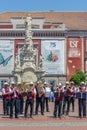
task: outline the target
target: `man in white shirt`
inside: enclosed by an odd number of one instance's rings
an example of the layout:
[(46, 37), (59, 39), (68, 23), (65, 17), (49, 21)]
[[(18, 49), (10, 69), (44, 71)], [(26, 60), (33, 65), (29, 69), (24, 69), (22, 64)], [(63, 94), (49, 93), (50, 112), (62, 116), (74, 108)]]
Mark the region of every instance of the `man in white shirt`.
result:
[(46, 106), (46, 111), (49, 112), (49, 99), (51, 91), (51, 89), (47, 83), (48, 82), (44, 82), (44, 86), (43, 86), (45, 90), (44, 103), (44, 110)]

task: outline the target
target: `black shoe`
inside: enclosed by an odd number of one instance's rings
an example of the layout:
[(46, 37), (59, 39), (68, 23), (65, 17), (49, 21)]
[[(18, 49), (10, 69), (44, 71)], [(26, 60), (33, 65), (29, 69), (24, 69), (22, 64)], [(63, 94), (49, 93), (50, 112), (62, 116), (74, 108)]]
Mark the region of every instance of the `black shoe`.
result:
[(41, 113), (41, 115), (44, 115), (44, 113)]
[(15, 116), (15, 118), (20, 118), (17, 116)]
[(22, 114), (23, 114), (23, 112), (19, 113)]

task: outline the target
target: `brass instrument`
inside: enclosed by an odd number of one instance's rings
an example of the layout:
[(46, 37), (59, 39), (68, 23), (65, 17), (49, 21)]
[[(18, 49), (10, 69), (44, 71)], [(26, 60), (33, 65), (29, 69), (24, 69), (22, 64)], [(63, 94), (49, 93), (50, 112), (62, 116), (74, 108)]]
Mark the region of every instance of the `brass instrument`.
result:
[(44, 92), (43, 89), (42, 84), (43, 83), (39, 82), (37, 88), (37, 90), (38, 92), (40, 98)]
[(56, 97), (60, 97), (61, 90), (58, 86), (54, 92), (54, 96)]
[(25, 86), (27, 84), (23, 84), (25, 85), (19, 86), (19, 93), (23, 96), (27, 96)]
[(28, 96), (32, 95), (32, 87), (34, 86), (29, 84), (28, 88), (27, 93)]
[(71, 86), (70, 85), (66, 85), (66, 87), (69, 91), (71, 88)]
[(32, 94), (32, 87), (34, 86), (28, 83), (25, 83), (23, 88), (24, 88), (23, 92), (22, 93), (23, 96), (28, 96)]
[(19, 93), (22, 94), (24, 91), (23, 87), (20, 87), (19, 89)]

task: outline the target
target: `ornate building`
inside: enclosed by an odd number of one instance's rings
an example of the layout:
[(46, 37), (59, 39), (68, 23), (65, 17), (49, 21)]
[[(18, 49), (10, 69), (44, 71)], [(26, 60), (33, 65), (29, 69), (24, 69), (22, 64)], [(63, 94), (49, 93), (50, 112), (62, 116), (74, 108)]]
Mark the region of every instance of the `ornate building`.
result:
[(0, 14), (0, 85), (2, 86), (4, 81), (9, 80), (13, 80), (13, 76), (15, 64), (14, 65), (15, 58), (18, 53), (23, 46), (24, 46), (25, 40), (25, 20), (28, 14), (30, 14), (32, 18), (32, 33), (33, 31), (32, 37), (33, 45), (37, 52), (36, 52), (38, 56), (36, 59), (35, 64), (38, 66), (40, 62), (40, 54), (43, 58), (43, 68), (45, 72), (45, 77), (44, 77), (47, 82), (52, 82), (56, 83), (61, 82), (65, 82), (65, 80), (69, 80), (72, 75), (76, 73), (76, 71), (81, 70), (87, 73), (87, 21), (87, 12), (5, 12)]

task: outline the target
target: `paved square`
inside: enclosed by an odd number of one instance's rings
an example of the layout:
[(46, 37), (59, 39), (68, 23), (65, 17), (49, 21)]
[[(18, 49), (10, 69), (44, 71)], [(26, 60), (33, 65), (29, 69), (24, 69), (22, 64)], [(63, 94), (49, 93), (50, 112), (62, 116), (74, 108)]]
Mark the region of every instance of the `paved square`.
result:
[(38, 129), (39, 130), (43, 129), (48, 130), (48, 128), (53, 130), (55, 129), (55, 130), (57, 129), (62, 130), (66, 129), (67, 130), (83, 130), (81, 129), (85, 130), (85, 129), (87, 130), (87, 118), (81, 118), (83, 119), (78, 118), (78, 104), (77, 106), (78, 102), (76, 100), (75, 105), (75, 112), (71, 112), (71, 110), (69, 116), (64, 116), (60, 119), (58, 118), (54, 118), (53, 116), (54, 102), (49, 102), (50, 110), (50, 112), (45, 112), (45, 115), (44, 116), (40, 115), (40, 112), (38, 116), (34, 115), (33, 114), (33, 118), (29, 118), (25, 119), (24, 116), (25, 115), (21, 115), (20, 114), (19, 119), (14, 119), (16, 118), (11, 119), (7, 116), (3, 116), (2, 104), (2, 100), (0, 100), (0, 130), (10, 130), (14, 129), (19, 130), (19, 129), (24, 130), (30, 129), (34, 130)]

